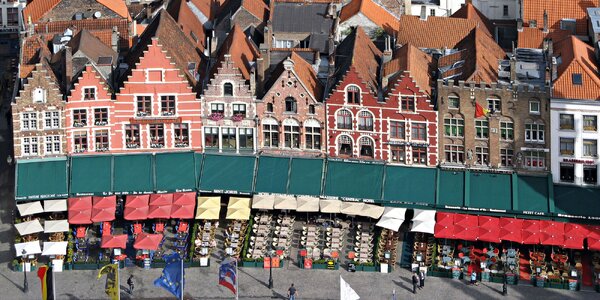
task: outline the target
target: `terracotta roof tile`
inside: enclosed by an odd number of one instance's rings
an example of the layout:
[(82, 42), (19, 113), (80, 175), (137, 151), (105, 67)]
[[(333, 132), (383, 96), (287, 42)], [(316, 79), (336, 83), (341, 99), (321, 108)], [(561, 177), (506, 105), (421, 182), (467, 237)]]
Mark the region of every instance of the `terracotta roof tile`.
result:
[(25, 23), (28, 23), (30, 19), (32, 23), (36, 23), (42, 16), (63, 0), (34, 0), (29, 3), (22, 11)]
[(471, 3), (467, 3), (467, 4), (463, 6), (453, 14), (449, 17), (454, 18), (460, 18), (464, 19), (473, 20), (480, 24), (484, 25), (487, 32), (490, 36), (493, 36), (494, 28), (492, 24), (488, 18), (482, 13)]
[(560, 21), (563, 19), (576, 19), (576, 34), (581, 35), (587, 35), (587, 28), (588, 24), (587, 19), (587, 7), (600, 7), (600, 0), (523, 0), (523, 21), (525, 25), (528, 25), (530, 20), (535, 20), (539, 28), (543, 28), (543, 21), (544, 11), (547, 11), (548, 15), (548, 25), (549, 29), (560, 29)]
[(488, 83), (497, 82), (498, 78), (499, 60), (503, 59), (507, 56), (502, 48), (497, 44), (495, 40), (491, 37), (481, 28), (477, 28), (465, 39), (458, 45), (458, 49), (467, 49), (465, 64), (463, 66), (463, 77), (458, 79), (463, 79), (467, 81), (482, 82)]
[(224, 60), (225, 55), (229, 54), (236, 67), (238, 67), (244, 79), (249, 80), (252, 67), (251, 64), (256, 61), (256, 59), (260, 57), (259, 51), (254, 44), (237, 25), (235, 25), (225, 40), (219, 51), (219, 57), (218, 62), (213, 69), (212, 74), (215, 74), (217, 69)]
[(340, 15), (340, 22), (343, 22), (360, 13), (370, 20), (378, 26), (383, 28), (387, 33), (395, 33), (398, 29), (400, 25), (399, 20), (392, 14), (383, 7), (379, 5), (372, 0), (352, 0), (350, 3), (342, 7)]
[(286, 3), (340, 3), (343, 1), (341, 0), (275, 0), (271, 2)]
[[(204, 51), (206, 47), (206, 37), (204, 27), (198, 18), (187, 4), (185, 0), (182, 0), (178, 11), (178, 15), (172, 17), (177, 19), (177, 23), (181, 25), (183, 31), (190, 41), (196, 45), (200, 51)], [(196, 39), (195, 41), (191, 34), (191, 33), (192, 31)]]
[(294, 63), (294, 71), (304, 85), (315, 98), (316, 100), (320, 102), (323, 95), (323, 87), (321, 83), (317, 77), (317, 74), (311, 64), (306, 61), (300, 56), (293, 51), (291, 54), (290, 58)]
[(336, 75), (334, 79), (339, 82), (349, 69), (353, 68), (357, 72), (359, 77), (370, 87), (372, 93), (376, 93), (379, 87), (379, 82), (378, 78), (379, 72), (379, 64), (382, 57), (382, 53), (373, 43), (361, 27), (356, 27), (351, 34), (347, 36), (337, 48), (336, 53)]
[(242, 0), (241, 6), (247, 10), (249, 12), (256, 17), (261, 20), (266, 21), (269, 15), (269, 8), (266, 3), (262, 0)]
[(41, 36), (35, 35), (31, 37), (27, 37), (23, 42), (23, 45), (21, 49), (20, 76), (20, 78), (27, 78), (35, 68), (35, 65), (41, 62), (43, 58), (50, 58), (52, 54), (48, 48), (44, 39)]
[(520, 31), (518, 33), (518, 39), (517, 48), (534, 48), (538, 49), (542, 48), (544, 39), (549, 38), (553, 40), (553, 42), (557, 42), (563, 39), (567, 38), (571, 35), (570, 31), (558, 29), (554, 30), (549, 30), (549, 33), (544, 33), (542, 29), (538, 28), (525, 27)]
[[(562, 61), (558, 67), (557, 78), (554, 82), (552, 91), (553, 97), (560, 98), (588, 100), (600, 100), (600, 76), (598, 73), (598, 65), (595, 59), (594, 48), (573, 36), (554, 44), (554, 49), (555, 55), (560, 57)], [(581, 74), (582, 80), (582, 85), (574, 84), (572, 78), (573, 74)]]
[(426, 20), (422, 20), (417, 16), (413, 16), (403, 15), (400, 19), (400, 29), (398, 32), (397, 43), (401, 45), (407, 44), (411, 44), (419, 48), (453, 48), (471, 32), (475, 28), (478, 26), (477, 21), (473, 20), (458, 18), (436, 17), (430, 16)]
[[(418, 86), (429, 95), (431, 95), (432, 85), (433, 58), (413, 45), (407, 44), (394, 51), (392, 60), (384, 64), (383, 71), (385, 76), (397, 73), (400, 75), (408, 73)], [(388, 86), (392, 86), (398, 80), (390, 80)], [(399, 76), (393, 76), (399, 79)]]
[(99, 3), (105, 6), (119, 15), (124, 18), (131, 20), (125, 1), (121, 0), (95, 0)]
[(46, 23), (42, 23), (35, 27), (35, 34), (45, 34), (50, 33), (53, 35), (57, 33), (61, 34), (68, 28), (74, 28), (75, 30), (82, 29), (86, 29), (99, 38), (106, 44), (110, 46), (110, 35), (114, 26), (117, 26), (120, 35), (119, 44), (119, 48), (124, 51), (128, 50), (130, 46), (128, 36), (129, 38), (129, 25), (127, 19), (86, 19), (82, 20), (57, 21)]

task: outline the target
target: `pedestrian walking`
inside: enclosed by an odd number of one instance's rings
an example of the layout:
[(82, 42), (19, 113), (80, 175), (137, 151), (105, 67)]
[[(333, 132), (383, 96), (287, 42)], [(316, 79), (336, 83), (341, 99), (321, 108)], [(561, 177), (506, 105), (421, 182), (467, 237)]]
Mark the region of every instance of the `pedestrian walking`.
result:
[(289, 289), (288, 290), (288, 299), (291, 300), (295, 300), (298, 293), (293, 283), (292, 283)]
[(413, 290), (413, 294), (416, 294), (417, 286), (419, 282), (419, 278), (416, 271), (413, 274), (412, 278)]
[(478, 285), (477, 282), (477, 273), (474, 269), (471, 274), (471, 284), (474, 285)]
[(129, 294), (132, 294), (134, 289), (133, 275), (130, 275), (127, 281), (127, 282), (129, 289)]
[(423, 289), (424, 287), (425, 279), (426, 275), (425, 271), (421, 270), (420, 275), (419, 273), (420, 281), (420, 289)]

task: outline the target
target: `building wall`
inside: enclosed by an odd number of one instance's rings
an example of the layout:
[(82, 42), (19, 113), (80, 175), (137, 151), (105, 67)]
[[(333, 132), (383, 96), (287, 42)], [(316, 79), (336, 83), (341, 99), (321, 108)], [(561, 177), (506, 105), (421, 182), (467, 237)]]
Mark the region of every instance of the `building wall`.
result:
[(358, 13), (340, 24), (339, 26), (338, 33), (340, 36), (338, 40), (342, 40), (350, 33), (351, 27), (361, 26), (362, 28), (368, 36), (373, 37), (375, 32), (379, 26), (366, 17), (362, 13)]
[[(549, 150), (550, 141), (549, 102), (548, 94), (545, 90), (533, 89), (515, 86), (518, 91), (514, 93), (512, 88), (502, 88), (492, 84), (491, 86), (468, 84), (461, 81), (457, 84), (445, 84), (441, 81), (438, 82), (439, 142), (439, 151), (440, 163), (444, 165), (484, 169), (498, 169), (514, 170), (526, 172), (548, 172), (550, 159)], [(457, 118), (464, 120), (464, 137), (454, 137), (446, 134), (445, 119)], [(488, 108), (488, 100), (495, 97), (501, 101), (500, 111), (489, 114), (489, 118), (483, 117), (475, 118), (476, 107), (474, 101), (484, 108)], [(526, 140), (526, 124), (536, 124), (543, 125), (543, 141), (533, 142)], [(463, 162), (456, 163), (447, 160), (445, 145), (455, 145), (464, 147)], [(475, 121), (489, 121), (488, 128), (488, 138), (476, 138)], [(501, 122), (513, 122), (513, 140), (502, 138)], [(488, 162), (478, 163), (476, 147), (489, 148)], [(546, 159), (537, 166), (538, 162), (528, 165), (526, 155), (533, 151)], [(501, 149), (508, 149), (513, 151), (512, 162), (502, 166)], [(460, 100), (459, 109), (449, 108), (449, 96), (457, 96)], [(530, 113), (529, 106), (531, 101), (540, 101), (540, 113)], [(530, 140), (534, 135), (530, 135)]]
[[(596, 179), (600, 174), (597, 167), (600, 163), (597, 152), (595, 156), (583, 156), (583, 140), (593, 140), (598, 141), (599, 137), (597, 125), (595, 130), (584, 130), (583, 123), (583, 116), (595, 116), (596, 120), (600, 119), (600, 106), (596, 101), (582, 100), (551, 99), (551, 121), (552, 139), (551, 144), (552, 166), (553, 181), (557, 183), (592, 186), (599, 183), (586, 183), (584, 180), (584, 168), (590, 168), (590, 172), (593, 172), (592, 168), (596, 168)], [(561, 153), (560, 142), (560, 138), (572, 138), (574, 142), (573, 154)], [(573, 129), (561, 128), (560, 115), (565, 114), (573, 115), (574, 121), (574, 125)], [(566, 178), (561, 173), (561, 165), (566, 166), (572, 166), (574, 169), (574, 178), (570, 180)]]
[[(517, 0), (472, 0), (472, 4), (480, 11), (490, 20), (516, 20), (518, 17), (518, 8), (519, 6)], [(508, 14), (504, 14), (504, 9), (505, 5), (508, 10)]]
[[(255, 120), (256, 112), (254, 91), (252, 87), (243, 77), (240, 71), (229, 55), (225, 55), (224, 60), (207, 86), (201, 98), (202, 104), (202, 111), (201, 115), (204, 128), (202, 135), (203, 146), (205, 151), (232, 152), (238, 153), (243, 152), (254, 153), (257, 147), (256, 136), (256, 124)], [(246, 111), (245, 117), (241, 119), (235, 119), (233, 112), (233, 107), (236, 103), (245, 105)], [(228, 147), (230, 144), (223, 140), (223, 135), (226, 129), (235, 131), (235, 147)], [(251, 145), (247, 144), (242, 145), (240, 137), (240, 130), (252, 130), (252, 136)], [(207, 130), (215, 130), (218, 136), (217, 145), (211, 146), (209, 141), (207, 141)], [(217, 105), (222, 104), (224, 112), (221, 117), (211, 116), (213, 104)], [(227, 82), (233, 85), (233, 96), (228, 96), (224, 94), (224, 86)]]
[(410, 13), (411, 15), (420, 16), (421, 12), (421, 7), (424, 6), (426, 7), (426, 15), (431, 17), (431, 9), (435, 10), (435, 16), (442, 17), (448, 17), (461, 8), (461, 7), (465, 2), (465, 0), (440, 0), (440, 4), (438, 5), (421, 4), (413, 2), (411, 5)]
[[(150, 151), (201, 150), (201, 131), (200, 102), (183, 74), (169, 58), (157, 39), (152, 39), (152, 43), (144, 53), (117, 95), (115, 106), (114, 120), (111, 124), (114, 138), (111, 142), (112, 152)], [(124, 131), (127, 124), (140, 124), (140, 148), (126, 145), (126, 135)], [(164, 124), (164, 146), (160, 147), (150, 141), (150, 124)], [(151, 96), (151, 115), (144, 116), (137, 114), (136, 96)], [(175, 115), (169, 115), (161, 113), (161, 96), (175, 96)], [(177, 141), (174, 132), (176, 124), (187, 124), (189, 137), (187, 146)], [(161, 75), (154, 81), (154, 74), (160, 71)]]
[[(48, 73), (41, 64), (38, 64), (32, 74), (26, 81), (12, 105), (12, 110), (14, 150), (15, 159), (38, 158), (60, 156), (66, 155), (65, 122), (64, 102), (62, 99), (62, 95), (56, 82), (53, 76)], [(58, 112), (59, 124), (51, 123), (49, 127), (45, 122), (45, 112), (51, 113)], [(32, 128), (31, 123), (35, 124), (36, 129), (26, 129), (23, 125), (23, 114), (34, 115), (35, 117), (32, 122), (28, 122), (30, 128)], [(51, 144), (58, 143), (60, 149), (56, 149), (52, 146), (52, 151), (47, 151), (46, 146), (46, 137), (56, 137), (59, 139)], [(31, 144), (37, 145), (37, 151), (32, 151), (28, 154), (23, 151), (25, 140), (30, 140), (30, 150), (35, 149)], [(42, 99), (39, 103), (34, 102), (34, 93), (39, 93)]]
[[(13, 1), (3, 1), (0, 5), (0, 33), (8, 33), (17, 32), (23, 27), (22, 11), (26, 4), (26, 1), (11, 0)], [(10, 25), (8, 21), (9, 17), (12, 17), (13, 20), (17, 19), (17, 23), (11, 22)], [(10, 14), (9, 10), (14, 8), (16, 9), (16, 14), (14, 13)]]
[[(99, 73), (91, 66), (86, 66), (86, 68), (82, 73), (68, 97), (65, 109), (66, 114), (66, 127), (67, 153), (71, 154), (78, 153), (83, 153), (87, 154), (94, 153), (101, 153), (110, 151), (121, 150), (115, 148), (113, 142), (116, 138), (111, 126), (115, 121), (114, 100), (111, 99), (111, 93), (106, 85), (101, 78)], [(96, 133), (101, 130), (108, 131), (109, 135), (108, 145), (110, 146), (106, 149), (96, 144), (95, 139)], [(85, 134), (87, 135), (87, 148), (75, 148), (74, 134)], [(74, 110), (86, 110), (86, 120), (85, 125), (74, 123)], [(95, 119), (94, 110), (105, 108), (108, 114), (108, 122), (104, 123)], [(96, 100), (84, 100), (84, 88), (95, 88)]]
[[(291, 155), (318, 155), (326, 151), (324, 135), (328, 132), (325, 126), (325, 104), (317, 101), (310, 91), (306, 89), (304, 85), (297, 76), (291, 65), (286, 65), (286, 69), (274, 83), (273, 85), (259, 101), (257, 101), (256, 107), (260, 122), (258, 129), (258, 147), (264, 153)], [(300, 129), (300, 148), (285, 147), (283, 122), (291, 124), (296, 123)], [(264, 129), (263, 125), (269, 122), (277, 124), (279, 131), (279, 143), (278, 147), (271, 147), (265, 140)], [(312, 127), (317, 125), (320, 131), (319, 149), (311, 149), (306, 140), (307, 127)], [(297, 106), (297, 113), (286, 112), (285, 101), (287, 97), (292, 97), (296, 100)], [(273, 112), (267, 112), (267, 106), (270, 103), (273, 107)], [(314, 114), (309, 113), (309, 107), (312, 104), (314, 108)], [(292, 61), (287, 60), (284, 64)], [(316, 96), (320, 98), (321, 94)]]

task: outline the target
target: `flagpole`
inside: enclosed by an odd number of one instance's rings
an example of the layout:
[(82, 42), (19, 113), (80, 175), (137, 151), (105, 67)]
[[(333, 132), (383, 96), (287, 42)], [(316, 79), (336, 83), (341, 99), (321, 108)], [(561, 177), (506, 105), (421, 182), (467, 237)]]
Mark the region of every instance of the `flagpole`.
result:
[(184, 291), (184, 267), (183, 258), (180, 258), (181, 264), (181, 295), (180, 299), (183, 300), (184, 296), (183, 297)]
[(236, 269), (235, 273), (236, 295), (236, 300), (238, 300), (239, 288), (239, 279), (240, 277), (238, 271), (238, 262), (236, 258), (235, 261), (235, 265)]
[(116, 299), (120, 300), (120, 293), (121, 295), (120, 286), (120, 274), (119, 261), (117, 260), (116, 269), (117, 267), (117, 286), (118, 298)]
[(52, 284), (52, 291), (53, 299), (57, 300), (56, 296), (55, 291), (55, 284), (56, 278), (54, 272), (54, 267), (51, 268)]

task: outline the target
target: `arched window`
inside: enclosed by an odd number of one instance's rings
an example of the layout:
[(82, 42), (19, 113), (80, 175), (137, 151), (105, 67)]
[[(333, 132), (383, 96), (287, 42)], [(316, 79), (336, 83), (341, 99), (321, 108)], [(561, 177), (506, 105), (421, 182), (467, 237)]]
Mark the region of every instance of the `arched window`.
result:
[(263, 130), (263, 147), (273, 147), (275, 148), (279, 147), (279, 126), (276, 120), (271, 118), (267, 118), (262, 120)]
[(361, 137), (359, 141), (360, 149), (360, 156), (363, 157), (368, 157), (372, 158), (373, 156), (373, 142), (370, 138), (366, 137)]
[(353, 152), (353, 147), (352, 140), (349, 136), (343, 135), (342, 135), (338, 137), (338, 151), (339, 155), (346, 155), (351, 156)]
[(360, 104), (361, 99), (360, 90), (358, 86), (353, 85), (349, 85), (346, 89), (346, 100), (348, 104)]
[(340, 129), (352, 129), (352, 115), (350, 111), (344, 109), (337, 112), (337, 128)]
[(293, 119), (287, 119), (283, 121), (285, 148), (300, 148), (300, 129), (299, 125), (297, 121)]
[(297, 113), (297, 105), (296, 100), (292, 97), (287, 97), (285, 100), (285, 112), (292, 113)]
[(266, 107), (266, 111), (269, 112), (273, 112), (273, 104), (271, 103), (267, 103)]
[(223, 92), (224, 96), (233, 96), (233, 87), (232, 83), (226, 82), (228, 83), (224, 83), (223, 88)]
[(305, 140), (306, 149), (312, 149), (317, 150), (321, 149), (321, 131), (320, 124), (317, 120), (313, 119), (309, 119), (304, 122)]
[(358, 116), (359, 118), (358, 126), (359, 130), (366, 131), (373, 131), (373, 116), (370, 112), (366, 111), (361, 111)]

